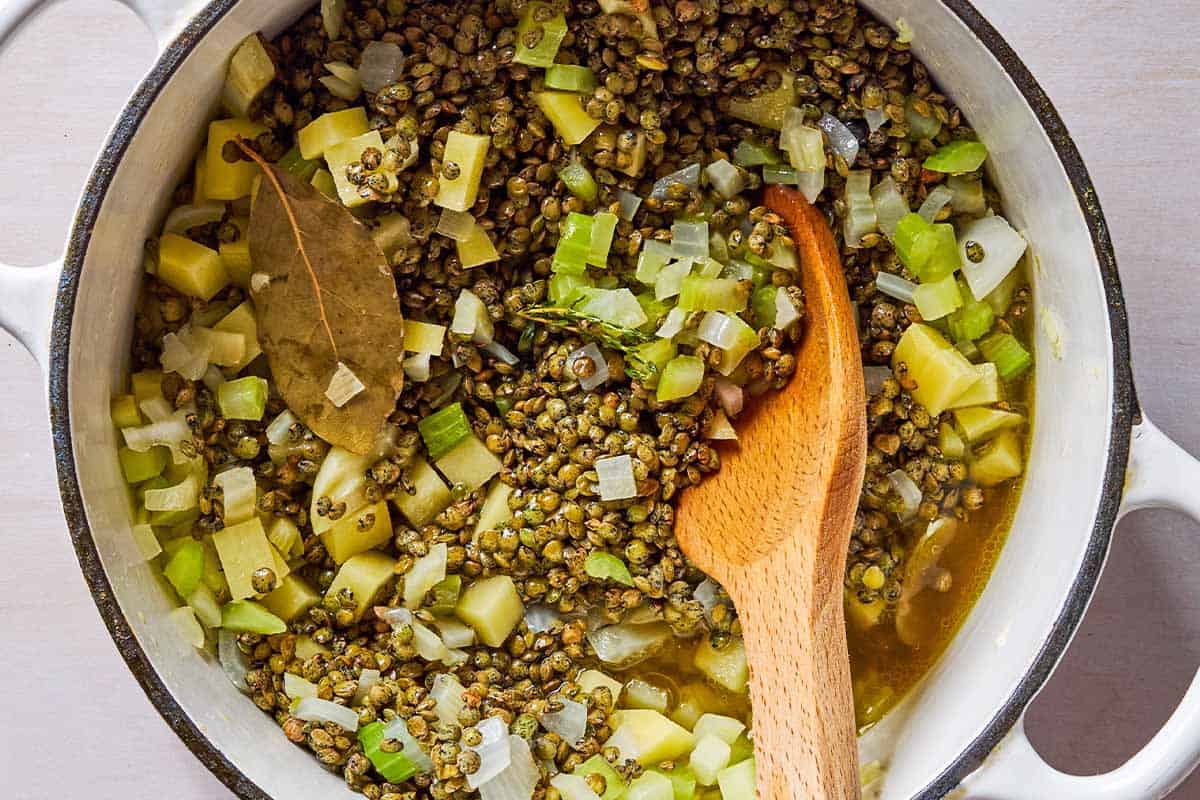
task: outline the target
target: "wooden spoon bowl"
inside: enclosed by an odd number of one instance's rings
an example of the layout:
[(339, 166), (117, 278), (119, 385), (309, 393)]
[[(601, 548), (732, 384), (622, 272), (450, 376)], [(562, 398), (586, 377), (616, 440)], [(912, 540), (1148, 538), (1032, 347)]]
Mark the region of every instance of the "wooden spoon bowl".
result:
[(677, 512), (675, 531), (684, 553), (727, 589), (739, 612), (750, 668), (758, 799), (763, 800), (854, 800), (860, 796), (856, 735), (843, 607), (843, 579), (851, 530), (864, 476), (866, 444), (865, 395), (857, 330), (835, 241), (824, 216), (795, 190), (771, 184), (766, 190), (766, 204), (786, 221), (798, 247), (806, 309), (806, 331), (789, 386), (739, 422), (739, 446), (724, 452), (718, 474), (683, 493)]

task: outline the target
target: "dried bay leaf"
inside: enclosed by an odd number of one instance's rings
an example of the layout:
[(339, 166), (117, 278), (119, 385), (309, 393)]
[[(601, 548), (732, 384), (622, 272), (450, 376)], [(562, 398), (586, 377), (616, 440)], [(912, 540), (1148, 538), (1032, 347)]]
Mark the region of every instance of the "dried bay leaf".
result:
[[(358, 454), (369, 453), (403, 386), (403, 320), (390, 266), (368, 229), (340, 204), (330, 200), (310, 185), (269, 164), (243, 146), (248, 155), (261, 164), (265, 174), (254, 203), (249, 229), (251, 258), (255, 273), (251, 290), (258, 316), (258, 334), (279, 392), (290, 409), (322, 439)], [(325, 395), (340, 361), (367, 387), (338, 409)]]

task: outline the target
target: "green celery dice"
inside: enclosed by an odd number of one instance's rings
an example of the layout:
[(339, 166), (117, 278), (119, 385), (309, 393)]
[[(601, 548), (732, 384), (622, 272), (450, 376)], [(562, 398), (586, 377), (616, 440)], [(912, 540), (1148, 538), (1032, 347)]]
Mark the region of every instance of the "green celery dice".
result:
[(132, 484), (140, 483), (161, 474), (166, 466), (170, 455), (169, 450), (164, 447), (154, 447), (145, 452), (137, 452), (125, 447), (118, 449), (119, 460), (127, 483)]
[(255, 633), (263, 635), (275, 635), (287, 632), (287, 625), (278, 617), (256, 602), (248, 600), (234, 600), (221, 608), (221, 626), (230, 631)]

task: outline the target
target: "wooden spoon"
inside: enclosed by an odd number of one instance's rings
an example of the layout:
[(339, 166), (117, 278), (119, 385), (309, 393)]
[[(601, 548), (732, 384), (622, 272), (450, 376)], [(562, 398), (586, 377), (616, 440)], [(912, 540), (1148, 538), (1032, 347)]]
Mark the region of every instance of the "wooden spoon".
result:
[(766, 204), (788, 224), (799, 251), (806, 308), (806, 331), (790, 384), (739, 423), (739, 446), (724, 452), (718, 474), (682, 494), (674, 527), (683, 552), (727, 589), (739, 612), (751, 674), (751, 693), (759, 800), (858, 800), (860, 793), (855, 723), (843, 609), (843, 579), (851, 529), (865, 470), (866, 431), (864, 386), (857, 330), (835, 242), (824, 216), (793, 189), (772, 185), (766, 188)]

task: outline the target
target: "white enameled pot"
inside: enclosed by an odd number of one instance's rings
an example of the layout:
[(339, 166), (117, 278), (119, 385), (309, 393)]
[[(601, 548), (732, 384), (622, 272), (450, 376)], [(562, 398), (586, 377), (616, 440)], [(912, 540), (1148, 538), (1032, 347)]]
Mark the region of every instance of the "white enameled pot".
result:
[[(945, 656), (920, 687), (861, 742), (865, 757), (886, 762), (883, 800), (941, 797), (961, 784), (967, 796), (997, 800), (1137, 800), (1162, 797), (1200, 761), (1200, 683), (1193, 683), (1176, 712), (1147, 747), (1114, 773), (1084, 778), (1062, 775), (1040, 760), (1022, 733), (1022, 712), (1050, 674), (1079, 622), (1100, 573), (1115, 521), (1126, 511), (1146, 507), (1172, 507), (1200, 520), (1200, 466), (1140, 415), (1132, 385), (1124, 307), (1108, 232), (1085, 168), (1053, 107), (1016, 55), (966, 0), (863, 0), (883, 20), (905, 16), (919, 34), (913, 47), (989, 145), (994, 178), (1007, 198), (1009, 217), (1027, 234), (1034, 256), (1037, 374), (1036, 423), (1026, 485), (1008, 544), (983, 595)], [(125, 0), (159, 37), (161, 56), (117, 121), (83, 195), (65, 255), (55, 264), (29, 269), (0, 266), (0, 322), (33, 352), (48, 375), (49, 406), (64, 510), (82, 568), (117, 646), (157, 709), (199, 758), (241, 798), (298, 800), (352, 796), (339, 779), (319, 769), (229, 683), (218, 665), (183, 642), (165, 619), (171, 603), (134, 548), (108, 407), (109, 397), (123, 387), (144, 238), (155, 233), (173, 188), (189, 166), (217, 100), (229, 52), (250, 31), (280, 32), (311, 0), (217, 0), (202, 6), (168, 0)], [(39, 0), (17, 0), (0, 9), (0, 42), (39, 4)]]

